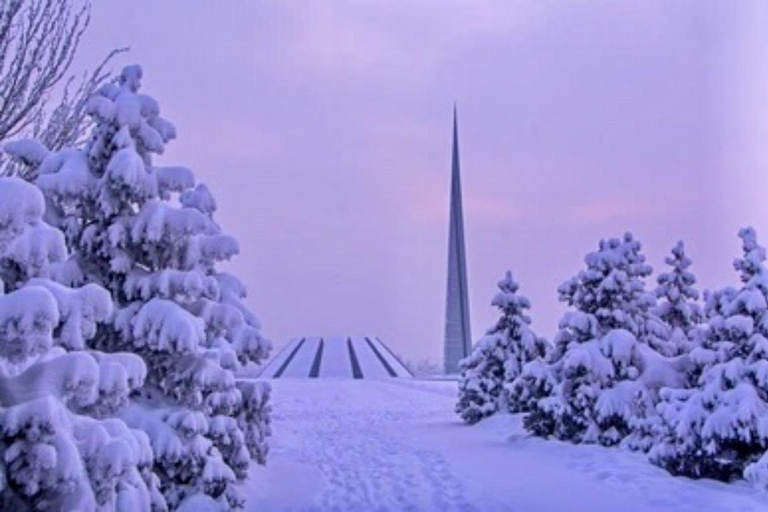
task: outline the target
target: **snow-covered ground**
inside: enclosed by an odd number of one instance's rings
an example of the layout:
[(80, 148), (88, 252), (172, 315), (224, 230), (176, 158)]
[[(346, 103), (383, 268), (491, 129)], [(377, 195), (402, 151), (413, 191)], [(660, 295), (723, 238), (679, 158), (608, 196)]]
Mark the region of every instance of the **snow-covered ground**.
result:
[(557, 512), (574, 511), (605, 512), (735, 512), (768, 511), (768, 493), (759, 492), (742, 483), (731, 484), (675, 478), (646, 462), (643, 455), (594, 446), (577, 446), (525, 436), (518, 416), (499, 415), (471, 427), (461, 424), (454, 413), (456, 382), (396, 380), (339, 380), (279, 379), (273, 381), (274, 434), (268, 467), (255, 469), (246, 491), (250, 496), (248, 511), (482, 511)]

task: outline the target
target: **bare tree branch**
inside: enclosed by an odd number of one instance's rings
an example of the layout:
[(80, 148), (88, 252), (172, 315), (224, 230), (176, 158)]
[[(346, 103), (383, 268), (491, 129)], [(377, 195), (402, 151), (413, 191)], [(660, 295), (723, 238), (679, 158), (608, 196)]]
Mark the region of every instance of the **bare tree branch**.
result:
[[(81, 140), (88, 129), (85, 107), (87, 100), (112, 74), (106, 69), (108, 62), (126, 49), (113, 50), (92, 73), (85, 73), (80, 81), (67, 75), (84, 33), (89, 26), (91, 13), (91, 0), (0, 0), (0, 142), (21, 135), (33, 136), (49, 149), (56, 150)], [(20, 167), (9, 165), (0, 158), (0, 174), (24, 173)], [(60, 100), (53, 108), (50, 104), (51, 94), (64, 82)]]
[(81, 5), (65, 0), (0, 0), (0, 31), (5, 35), (0, 42), (0, 139), (7, 139), (32, 126), (43, 114), (45, 102), (51, 91), (62, 79), (70, 66), (82, 36), (90, 21), (91, 2), (86, 1)]
[(33, 136), (49, 150), (56, 151), (83, 141), (89, 130), (91, 123), (86, 115), (86, 109), (89, 98), (93, 96), (97, 89), (111, 78), (112, 74), (106, 67), (115, 56), (126, 51), (128, 48), (119, 48), (111, 51), (93, 72), (84, 74), (81, 81), (77, 87), (73, 89), (74, 77), (70, 77), (67, 81), (61, 99), (58, 104), (52, 111), (46, 122), (37, 124), (33, 131)]

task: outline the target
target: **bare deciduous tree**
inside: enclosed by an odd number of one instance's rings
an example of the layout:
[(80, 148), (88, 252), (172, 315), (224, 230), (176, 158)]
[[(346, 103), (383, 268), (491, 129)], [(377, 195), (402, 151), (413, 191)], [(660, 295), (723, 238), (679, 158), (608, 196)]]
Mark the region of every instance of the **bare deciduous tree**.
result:
[[(87, 98), (111, 75), (106, 69), (107, 62), (124, 49), (112, 51), (92, 73), (84, 75), (78, 84), (74, 76), (67, 75), (84, 33), (90, 22), (91, 0), (0, 0), (0, 142), (21, 135), (33, 136), (51, 151), (81, 140), (87, 129), (85, 110)], [(64, 82), (59, 103), (54, 106), (50, 106), (51, 94)], [(19, 167), (6, 165), (0, 160), (0, 174), (21, 172)]]

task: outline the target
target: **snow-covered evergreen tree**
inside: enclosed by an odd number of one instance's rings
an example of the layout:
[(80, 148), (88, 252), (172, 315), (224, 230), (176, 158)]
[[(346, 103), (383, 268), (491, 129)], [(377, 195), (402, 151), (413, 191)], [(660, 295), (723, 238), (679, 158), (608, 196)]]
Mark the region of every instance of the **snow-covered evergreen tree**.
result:
[(727, 481), (745, 477), (762, 487), (768, 487), (768, 334), (768, 271), (765, 266), (766, 250), (758, 244), (755, 230), (747, 228), (740, 231), (744, 255), (734, 263), (743, 284), (740, 290), (727, 289), (708, 298), (709, 323), (701, 334), (701, 346), (692, 350), (691, 357), (700, 374), (694, 388), (685, 390), (664, 390), (658, 407), (667, 427), (664, 438), (651, 450), (651, 460), (673, 473), (694, 477), (709, 477)]
[(456, 407), (457, 413), (469, 424), (475, 423), (503, 408), (508, 408), (513, 412), (519, 412), (527, 409), (527, 397), (518, 395), (510, 402), (504, 389), (504, 385), (514, 380), (520, 373), (524, 365), (533, 360), (541, 358), (546, 354), (547, 342), (535, 334), (530, 327), (531, 319), (525, 312), (530, 308), (530, 301), (525, 297), (518, 294), (519, 286), (512, 276), (511, 272), (507, 272), (504, 278), (498, 284), (499, 291), (491, 303), (501, 311), (501, 316), (498, 321), (475, 346), (470, 356), (460, 362), (462, 372), (459, 384), (459, 401)]
[(154, 166), (151, 155), (164, 152), (165, 144), (176, 136), (173, 125), (161, 117), (157, 101), (139, 92), (142, 70), (137, 66), (125, 67), (117, 83), (104, 86), (90, 102), (89, 110), (95, 124), (90, 140), (83, 148), (72, 148), (46, 155), (40, 163), (36, 184), (44, 191), (49, 206), (45, 219), (63, 230), (74, 255), (60, 268), (60, 275), (68, 284), (99, 283), (111, 292), (116, 306), (111, 324), (100, 329), (90, 345), (106, 352), (131, 351), (142, 358), (148, 370), (145, 384), (120, 414), (129, 426), (147, 432), (154, 452), (154, 472), (159, 476), (162, 493), (171, 509), (212, 499), (225, 508), (241, 508), (243, 500), (233, 483), (245, 477), (251, 460), (265, 461), (267, 449), (265, 439), (269, 432), (269, 386), (259, 382), (237, 382), (234, 373), (242, 364), (264, 360), (270, 345), (261, 335), (257, 320), (244, 304), (245, 288), (235, 277), (218, 271), (215, 264), (238, 253), (237, 241), (223, 233), (212, 217), (217, 205), (205, 185), (196, 184), (192, 172), (186, 168)]
[(455, 410), (466, 423), (474, 424), (498, 411), (503, 405), (499, 402), (504, 402), (503, 392), (504, 378), (504, 361), (507, 356), (505, 340), (502, 335), (485, 335), (475, 345), (469, 357), (460, 361), (459, 398)]
[(658, 286), (655, 292), (658, 302), (655, 311), (659, 318), (669, 326), (669, 345), (673, 353), (665, 355), (683, 354), (693, 349), (691, 341), (693, 331), (702, 320), (703, 315), (697, 302), (699, 298), (699, 291), (695, 288), (696, 277), (689, 269), (692, 262), (686, 255), (683, 241), (678, 241), (664, 261), (672, 268), (669, 272), (660, 274), (657, 279)]
[(525, 419), (526, 428), (537, 436), (551, 436), (575, 442), (598, 442), (608, 446), (623, 442), (639, 449), (645, 441), (631, 438), (635, 416), (649, 414), (653, 409), (656, 390), (663, 385), (678, 385), (677, 361), (667, 361), (653, 347), (665, 348), (666, 330), (663, 324), (652, 312), (655, 302), (653, 296), (645, 291), (644, 279), (651, 273), (651, 268), (646, 262), (639, 242), (629, 233), (621, 239), (615, 238), (601, 241), (598, 251), (588, 255), (585, 260), (587, 268), (559, 288), (560, 299), (576, 310), (565, 313), (560, 322), (553, 349), (547, 365), (533, 364), (525, 369), (522, 376), (537, 384), (531, 412)]
[(694, 329), (691, 336), (692, 348), (688, 354), (689, 364), (687, 370), (686, 387), (695, 388), (699, 386), (699, 380), (702, 374), (706, 369), (717, 361), (721, 361), (726, 357), (726, 353), (730, 345), (722, 343), (722, 339), (714, 333), (714, 329), (721, 324), (723, 318), (727, 317), (731, 302), (739, 291), (730, 285), (713, 291), (704, 291), (704, 322)]
[(129, 394), (141, 386), (147, 370), (139, 357), (123, 353), (105, 354), (86, 349), (86, 343), (96, 332), (98, 323), (107, 319), (113, 309), (108, 291), (93, 284), (71, 289), (51, 280), (57, 267), (67, 256), (63, 234), (41, 221), (44, 208), (44, 197), (34, 186), (13, 178), (0, 178), (0, 509), (5, 510), (163, 510), (165, 504), (157, 488), (158, 480), (152, 472), (152, 449), (145, 433), (128, 428), (123, 421), (111, 417), (127, 404)]

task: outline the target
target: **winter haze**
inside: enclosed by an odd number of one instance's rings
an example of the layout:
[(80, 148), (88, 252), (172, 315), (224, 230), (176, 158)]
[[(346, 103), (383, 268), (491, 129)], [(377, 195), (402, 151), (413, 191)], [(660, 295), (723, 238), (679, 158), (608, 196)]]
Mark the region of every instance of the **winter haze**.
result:
[(531, 300), (536, 329), (550, 337), (561, 312), (555, 287), (580, 269), (583, 255), (597, 248), (598, 239), (634, 231), (656, 269), (677, 238), (684, 238), (703, 288), (735, 281), (729, 262), (740, 253), (736, 229), (750, 223), (763, 233), (768, 227), (765, 168), (768, 113), (768, 34), (764, 28), (768, 4), (758, 0), (733, 3), (706, 1), (567, 2), (517, 1), (439, 2), (216, 2), (184, 0), (95, 2), (93, 20), (77, 62), (92, 64), (110, 47), (132, 46), (120, 63), (141, 62), (147, 75), (143, 90), (162, 100), (163, 114), (177, 126), (180, 140), (170, 144), (162, 163), (188, 165), (211, 187), (220, 204), (217, 220), (241, 242), (241, 254), (232, 265), (249, 287), (251, 303), (278, 348), (296, 334), (375, 334), (410, 359), (442, 357), (452, 104), (458, 102), (473, 335), (476, 339), (496, 316), (489, 303), (497, 280), (510, 268)]

